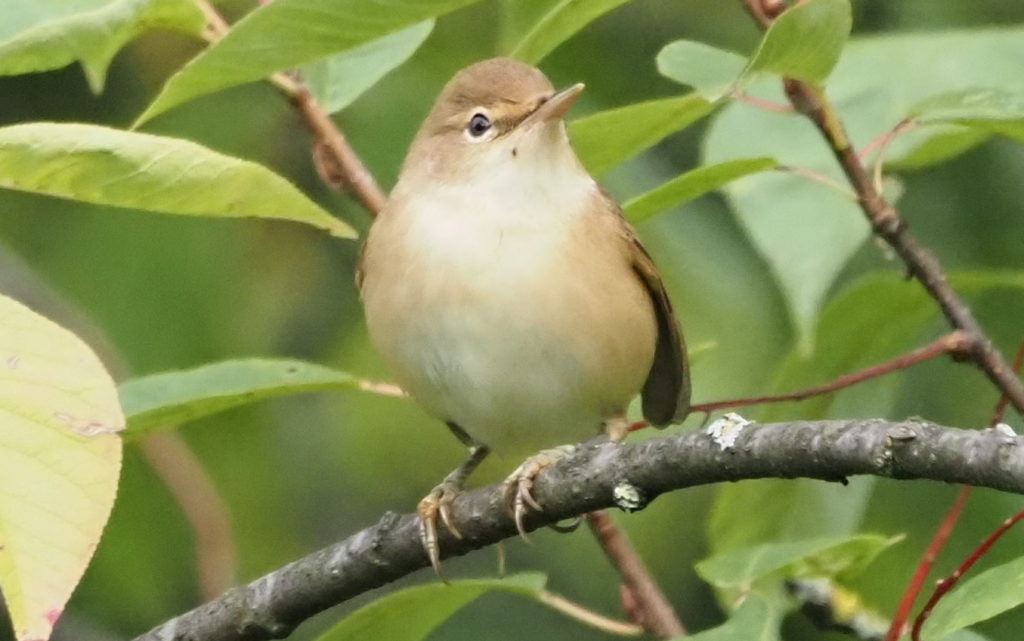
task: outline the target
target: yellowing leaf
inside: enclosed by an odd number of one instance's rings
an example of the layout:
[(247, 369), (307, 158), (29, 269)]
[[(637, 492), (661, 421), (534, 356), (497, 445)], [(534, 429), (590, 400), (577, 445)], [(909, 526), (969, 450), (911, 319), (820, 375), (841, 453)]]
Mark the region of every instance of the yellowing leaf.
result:
[(121, 438), (115, 433), (125, 427), (114, 383), (95, 354), (73, 334), (9, 298), (0, 295), (0, 584), (18, 641), (46, 639), (93, 554), (110, 513), (116, 492), (121, 462)]

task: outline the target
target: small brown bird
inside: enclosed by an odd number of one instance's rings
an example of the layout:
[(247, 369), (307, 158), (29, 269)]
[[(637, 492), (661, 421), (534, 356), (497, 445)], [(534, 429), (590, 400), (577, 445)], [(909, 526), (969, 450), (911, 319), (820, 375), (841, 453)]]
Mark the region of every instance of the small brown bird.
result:
[[(685, 417), (689, 408), (689, 376), (684, 344), (660, 275), (615, 202), (583, 168), (570, 143), (562, 117), (584, 87), (580, 83), (557, 93), (541, 71), (509, 58), (494, 58), (464, 68), (447, 83), (413, 141), (395, 188), (367, 235), (357, 275), (371, 339), (400, 385), (429, 413), (442, 420), (469, 450), (469, 457), (420, 502), (421, 537), (432, 564), (438, 569), (437, 518), (457, 537), (451, 516), (452, 501), (492, 446), (498, 451), (534, 450), (588, 437), (602, 429), (617, 441), (626, 435), (625, 411), (631, 399), (641, 392), (644, 418), (658, 427)], [(527, 505), (540, 509), (530, 494), (532, 478), (561, 451), (551, 448), (529, 459), (505, 481), (519, 531)]]

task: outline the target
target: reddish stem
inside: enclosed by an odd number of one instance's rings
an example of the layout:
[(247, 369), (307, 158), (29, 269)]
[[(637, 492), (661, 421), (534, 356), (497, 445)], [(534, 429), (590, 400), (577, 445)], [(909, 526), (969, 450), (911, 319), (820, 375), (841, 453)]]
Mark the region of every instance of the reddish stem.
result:
[(945, 545), (955, 526), (971, 492), (972, 487), (964, 485), (960, 490), (953, 504), (948, 511), (933, 537), (920, 561), (910, 582), (902, 597), (884, 641), (896, 641), (901, 635), (914, 603), (939, 553)]
[[(1009, 402), (1008, 396), (1004, 393), (1000, 396), (989, 425), (993, 427), (1002, 421)], [(1024, 366), (1024, 341), (1022, 341), (1014, 358), (1012, 366), (1015, 373), (1019, 374)]]
[(691, 409), (695, 412), (709, 412), (728, 408), (780, 402), (802, 400), (806, 398), (831, 392), (898, 370), (903, 369), (946, 353), (957, 354), (966, 348), (964, 332), (957, 330), (940, 337), (933, 342), (885, 362), (857, 371), (840, 376), (832, 381), (786, 394), (719, 401), (693, 405)]
[(912, 630), (912, 641), (920, 641), (920, 633), (921, 629), (937, 602), (956, 585), (959, 580), (992, 546), (1007, 530), (1019, 521), (1024, 518), (1024, 509), (1006, 520), (976, 548), (964, 562), (950, 576), (943, 579), (938, 582), (934, 591), (922, 610), (915, 619)]

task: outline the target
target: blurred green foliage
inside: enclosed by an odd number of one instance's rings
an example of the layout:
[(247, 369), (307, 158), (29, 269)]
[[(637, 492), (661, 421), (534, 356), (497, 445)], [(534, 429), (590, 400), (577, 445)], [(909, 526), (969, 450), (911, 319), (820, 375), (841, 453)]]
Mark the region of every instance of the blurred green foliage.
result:
[[(208, 220), (154, 215), (0, 190), (0, 289), (80, 334), (111, 366), (117, 379), (251, 356), (303, 358), (363, 377), (385, 379), (387, 374), (369, 346), (352, 277), (358, 246), (305, 226), (266, 220)], [(344, 390), (263, 401), (190, 423), (180, 430), (228, 504), (239, 561), (236, 581), (249, 580), (375, 521), (384, 510), (406, 511), (463, 456), (457, 441), (408, 401)], [(708, 196), (646, 221), (637, 230), (662, 271), (690, 344), (714, 343), (693, 368), (696, 401), (753, 395), (810, 384), (909, 350), (946, 330), (913, 284), (901, 283), (900, 265), (871, 241), (855, 243), (852, 258), (840, 262), (814, 329), (817, 342), (802, 341), (765, 256), (720, 196)], [(852, 582), (869, 608), (889, 614), (955, 490), (935, 484), (858, 479), (848, 487), (805, 481), (774, 481), (696, 488), (663, 497), (641, 513), (619, 518), (692, 631), (720, 624), (726, 616), (711, 590), (696, 574), (693, 565), (711, 552), (754, 541), (864, 531), (907, 536)], [(127, 638), (200, 603), (193, 536), (174, 499), (135, 446), (128, 446), (118, 503), (101, 546), (56, 635), (64, 640)], [(760, 36), (738, 0), (632, 0), (596, 20), (540, 63), (557, 86), (586, 81), (577, 115), (680, 94), (680, 86), (658, 75), (654, 58), (666, 43), (683, 38), (749, 54)], [(902, 175), (901, 212), (950, 270), (1024, 270), (1024, 147), (995, 138), (947, 162)], [(505, 19), (514, 0), (486, 0), (440, 18), (422, 48), (337, 117), (347, 137), (385, 188), (394, 182), (407, 144), (441, 85), (460, 67), (497, 53), (495, 43), (514, 40)], [(188, 139), (224, 153), (260, 162), (287, 177), (321, 205), (364, 232), (370, 219), (353, 199), (327, 190), (313, 170), (305, 125), (270, 85), (249, 83), (191, 101), (146, 123), (145, 132)], [(199, 50), (200, 43), (178, 32), (146, 32), (114, 59), (104, 93), (94, 96), (79, 68), (0, 78), (0, 126), (27, 121), (80, 121), (125, 128), (144, 110), (168, 76)], [(962, 428), (985, 425), (997, 396), (980, 372), (941, 358), (818, 401), (773, 406), (757, 419), (914, 415)], [(508, 542), (508, 564), (513, 571), (543, 570), (551, 589), (606, 613), (619, 612), (617, 579), (588, 533), (539, 532), (532, 546)], [(1015, 0), (937, 3), (933, 0), (854, 0), (853, 36), (1024, 24), (1024, 6)], [(436, 639), (609, 638), (535, 604), (493, 593), (466, 607), (433, 633)], [(624, 201), (698, 165), (704, 133), (735, 115), (728, 112), (678, 133), (608, 173), (603, 181)], [(936, 568), (945, 573), (1022, 502), (1018, 497), (979, 490)], [(1018, 288), (982, 288), (967, 294), (976, 315), (1005, 354), (1024, 338), (1024, 298)], [(495, 554), (483, 551), (446, 563), (450, 576), (489, 576), (495, 572)], [(1024, 613), (1011, 611), (977, 628), (996, 641), (1017, 640)], [(293, 637), (305, 640), (376, 595), (370, 593), (304, 624)], [(1020, 556), (1024, 535), (1012, 532), (985, 560), (988, 565)], [(786, 639), (840, 639), (792, 618), (785, 624)], [(517, 463), (495, 455), (473, 482), (493, 481)], [(256, 3), (232, 0), (218, 4), (229, 17), (238, 18)], [(865, 70), (865, 79), (884, 80), (901, 60)], [(436, 581), (427, 571), (400, 583)], [(882, 132), (895, 122), (872, 122), (872, 131)], [(773, 206), (786, 207), (784, 190)], [(762, 155), (752, 144), (744, 155)]]

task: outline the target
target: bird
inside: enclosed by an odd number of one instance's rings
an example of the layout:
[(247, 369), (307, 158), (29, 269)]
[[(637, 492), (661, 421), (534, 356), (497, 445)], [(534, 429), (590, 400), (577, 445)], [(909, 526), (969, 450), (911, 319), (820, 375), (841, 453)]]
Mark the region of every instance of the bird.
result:
[(645, 420), (658, 428), (684, 419), (690, 408), (690, 378), (684, 340), (659, 271), (614, 199), (584, 168), (571, 143), (563, 117), (585, 86), (579, 83), (557, 92), (542, 71), (517, 60), (501, 57), (480, 61), (457, 72), (443, 88), (410, 145), (396, 183), (363, 241), (356, 274), (370, 340), (398, 384), (430, 415), (441, 420), (468, 450), (468, 457), (419, 502), (420, 538), (431, 564), (440, 576), (439, 521), (457, 538), (451, 507), (470, 474), (491, 451), (536, 451), (505, 480), (506, 498), (520, 534), (527, 509), (542, 509), (530, 492), (535, 476), (570, 449), (562, 445), (602, 434), (620, 442), (629, 430), (625, 411), (639, 393)]

